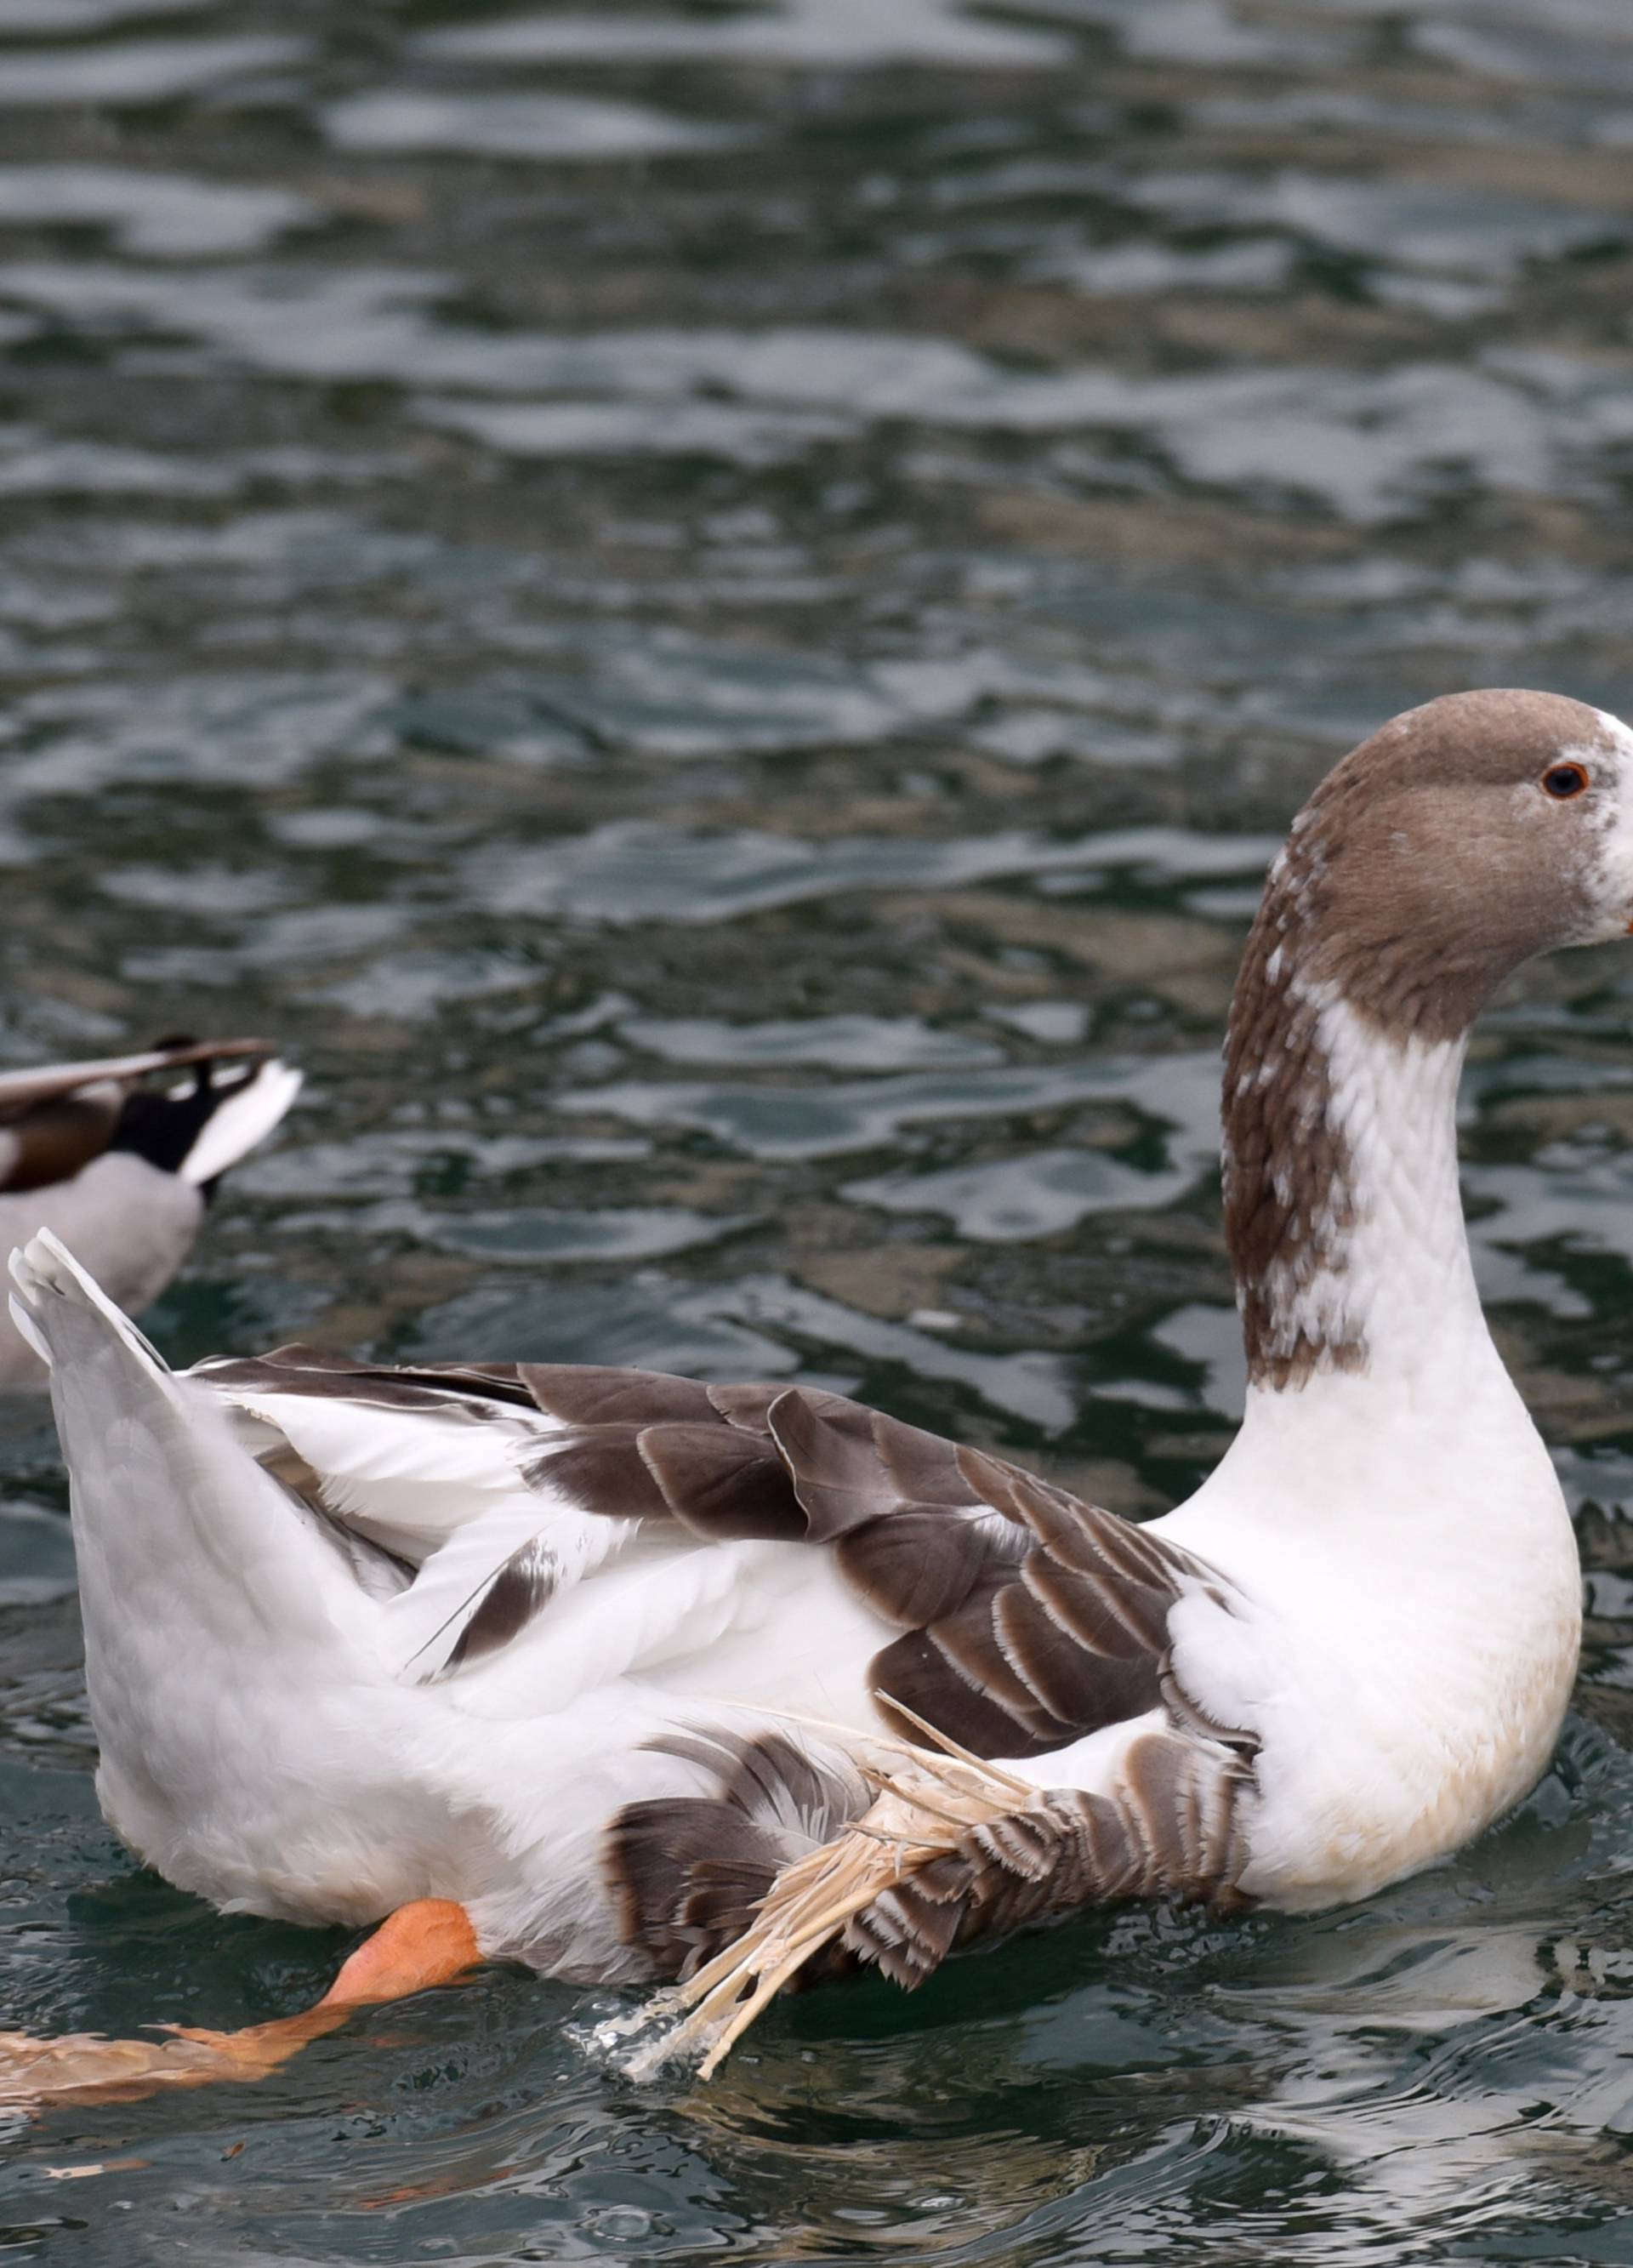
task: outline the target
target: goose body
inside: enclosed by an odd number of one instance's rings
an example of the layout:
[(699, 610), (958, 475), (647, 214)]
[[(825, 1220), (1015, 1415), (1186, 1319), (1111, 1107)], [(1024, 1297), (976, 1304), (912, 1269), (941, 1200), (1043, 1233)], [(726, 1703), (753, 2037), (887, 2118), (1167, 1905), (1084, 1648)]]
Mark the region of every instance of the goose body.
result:
[[(276, 1127), (298, 1094), (301, 1078), (254, 1041), (173, 1043), (130, 1055), (0, 1074), (0, 1247), (8, 1251), (48, 1228), (77, 1254), (120, 1306), (139, 1312), (173, 1279), (193, 1244), (216, 1180)], [(0, 1390), (45, 1385), (45, 1370), (7, 1315), (0, 1318)]]
[(1137, 1528), (1004, 1462), (820, 1391), (566, 1366), (370, 1366), (300, 1347), (171, 1374), (61, 1241), (40, 1236), (12, 1261), (19, 1323), (47, 1359), (71, 1486), (104, 1810), (136, 1856), (219, 1905), (301, 1921), (368, 1924), (401, 1909), (460, 1917), (458, 1960), (498, 1955), (598, 1981), (747, 1975), (732, 1949), (782, 1933), (776, 1973), (872, 1961), (910, 1985), (970, 1937), (1115, 1897), (1169, 1896), (1298, 1910), (1354, 1898), (1449, 1855), (1512, 1806), (1547, 1766), (1573, 1683), (1580, 1624), (1578, 1564), (1558, 1480), (1482, 1319), (1459, 1203), (1453, 1106), (1469, 1023), (1495, 985), (1532, 952), (1622, 934), (1633, 920), (1633, 733), (1603, 713), (1550, 695), (1455, 696), (1395, 720), (1328, 775), (1295, 824), (1247, 945), (1225, 1057), (1225, 1208), (1250, 1368), (1245, 1423), (1225, 1459), (1187, 1504)]

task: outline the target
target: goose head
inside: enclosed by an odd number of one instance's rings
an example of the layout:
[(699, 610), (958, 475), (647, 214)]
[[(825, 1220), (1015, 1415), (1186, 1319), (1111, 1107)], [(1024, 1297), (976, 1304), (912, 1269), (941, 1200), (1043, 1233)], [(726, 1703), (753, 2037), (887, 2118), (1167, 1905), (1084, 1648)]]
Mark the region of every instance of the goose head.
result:
[(1492, 689), (1446, 696), (1394, 718), (1335, 766), (1302, 809), (1273, 872), (1266, 908), (1277, 903), (1285, 944), (1297, 946), (1305, 983), (1341, 996), (1364, 1015), (1401, 1036), (1450, 1040), (1464, 1032), (1498, 984), (1524, 961), (1544, 951), (1617, 938), (1633, 929), (1633, 731), (1614, 716), (1567, 697), (1535, 691)]

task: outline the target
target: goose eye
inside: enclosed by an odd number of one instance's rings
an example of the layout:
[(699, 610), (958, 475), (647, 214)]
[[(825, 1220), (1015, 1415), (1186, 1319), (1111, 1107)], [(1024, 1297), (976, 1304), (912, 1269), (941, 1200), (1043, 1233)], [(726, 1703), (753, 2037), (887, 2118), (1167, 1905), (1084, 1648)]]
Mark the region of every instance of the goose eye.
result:
[(1583, 793), (1590, 784), (1589, 774), (1583, 765), (1574, 761), (1552, 765), (1542, 776), (1541, 784), (1545, 792), (1556, 799), (1570, 799)]

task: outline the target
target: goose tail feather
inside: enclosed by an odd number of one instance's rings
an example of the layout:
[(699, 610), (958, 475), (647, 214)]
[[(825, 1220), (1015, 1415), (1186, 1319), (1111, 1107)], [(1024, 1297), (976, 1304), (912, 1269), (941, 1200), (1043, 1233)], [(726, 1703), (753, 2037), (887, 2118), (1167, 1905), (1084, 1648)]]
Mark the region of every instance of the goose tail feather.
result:
[(70, 1477), (76, 1548), (89, 1636), (104, 1615), (112, 1629), (150, 1594), (161, 1572), (166, 1602), (155, 1624), (188, 1612), (205, 1635), (241, 1623), (290, 1643), (301, 1632), (334, 1640), (335, 1613), (350, 1619), (362, 1596), (329, 1540), (236, 1440), (215, 1401), (176, 1373), (54, 1233), (42, 1229), (11, 1256), (11, 1270), (20, 1323), (50, 1366), (54, 1412)]
[(173, 1374), (155, 1349), (50, 1229), (41, 1229), (10, 1256), (10, 1271), (14, 1288), (9, 1302), (11, 1317), (35, 1352), (53, 1369), (99, 1344), (115, 1346), (157, 1381), (171, 1381)]

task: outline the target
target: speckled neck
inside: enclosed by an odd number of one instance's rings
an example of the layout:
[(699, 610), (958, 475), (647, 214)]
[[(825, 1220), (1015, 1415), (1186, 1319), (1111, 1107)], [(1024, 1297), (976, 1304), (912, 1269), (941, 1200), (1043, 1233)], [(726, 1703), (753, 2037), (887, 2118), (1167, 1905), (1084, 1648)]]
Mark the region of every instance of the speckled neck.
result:
[(1297, 832), (1274, 868), (1244, 958), (1228, 1029), (1223, 1094), (1224, 1208), (1252, 1385), (1272, 1389), (1298, 1388), (1318, 1373), (1367, 1371), (1379, 1359), (1411, 1357), (1451, 1315), (1485, 1339), (1467, 1253), (1458, 1182), (1454, 1105), (1467, 1031), (1384, 1021), (1320, 968), (1333, 965), (1321, 929), (1319, 850), (1308, 832)]

